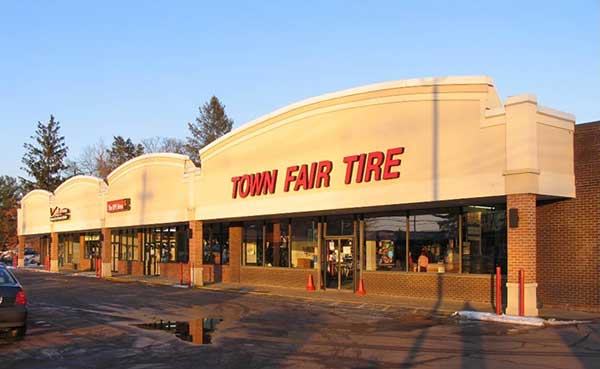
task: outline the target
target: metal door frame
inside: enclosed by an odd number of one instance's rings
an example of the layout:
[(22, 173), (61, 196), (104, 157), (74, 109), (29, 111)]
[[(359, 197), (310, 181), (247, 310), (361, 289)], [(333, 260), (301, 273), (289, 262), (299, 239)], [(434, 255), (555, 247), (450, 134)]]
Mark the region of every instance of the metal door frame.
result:
[(326, 291), (327, 289), (340, 291), (344, 290), (341, 284), (341, 264), (338, 260), (336, 268), (337, 276), (337, 288), (327, 288), (328, 280), (328, 274), (329, 270), (328, 266), (329, 260), (328, 261), (329, 248), (328, 241), (335, 241), (335, 248), (341, 256), (342, 247), (341, 242), (345, 240), (352, 242), (352, 255), (353, 259), (352, 282), (351, 292), (356, 292), (357, 260), (357, 244), (354, 236), (323, 236), (323, 242), (322, 253), (321, 257), (324, 262), (325, 268), (322, 268), (323, 287)]

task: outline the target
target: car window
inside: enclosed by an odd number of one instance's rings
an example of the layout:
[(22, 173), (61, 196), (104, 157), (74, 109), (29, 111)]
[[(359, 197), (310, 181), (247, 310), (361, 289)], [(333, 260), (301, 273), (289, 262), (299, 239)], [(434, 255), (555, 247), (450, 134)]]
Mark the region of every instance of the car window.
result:
[(16, 282), (14, 279), (5, 268), (0, 268), (0, 285), (5, 284), (15, 284)]

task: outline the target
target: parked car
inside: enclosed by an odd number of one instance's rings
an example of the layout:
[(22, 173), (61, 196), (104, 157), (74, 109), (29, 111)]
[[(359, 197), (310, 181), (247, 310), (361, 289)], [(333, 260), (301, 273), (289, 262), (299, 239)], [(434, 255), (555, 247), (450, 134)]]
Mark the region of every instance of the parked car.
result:
[(24, 253), (24, 265), (28, 265), (35, 264), (40, 265), (41, 261), (40, 260), (40, 254), (35, 251), (34, 249), (30, 248), (25, 248)]
[(14, 252), (13, 250), (9, 249), (10, 250), (0, 251), (0, 264), (11, 265), (12, 265), (13, 256)]
[(0, 331), (4, 332), (8, 332), (11, 337), (21, 339), (25, 336), (27, 327), (27, 300), (23, 288), (13, 273), (4, 266), (0, 264)]

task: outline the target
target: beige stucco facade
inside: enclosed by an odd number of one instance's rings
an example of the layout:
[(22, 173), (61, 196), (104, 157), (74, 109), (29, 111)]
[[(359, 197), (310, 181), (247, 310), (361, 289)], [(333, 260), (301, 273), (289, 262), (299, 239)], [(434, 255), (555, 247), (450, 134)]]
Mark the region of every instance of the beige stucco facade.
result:
[[(18, 235), (33, 235), (37, 234), (74, 232), (107, 228), (117, 228), (150, 224), (162, 224), (188, 221), (190, 212), (193, 207), (191, 200), (193, 182), (198, 170), (187, 156), (167, 153), (143, 155), (125, 163), (109, 174), (107, 181), (89, 176), (75, 176), (64, 182), (52, 193), (40, 190), (32, 191), (23, 198), (18, 213)], [(119, 212), (108, 212), (107, 205), (110, 201), (128, 199), (131, 205), (130, 210)], [(50, 210), (56, 208), (69, 210), (69, 219), (57, 221), (50, 221)]]
[[(178, 245), (189, 241), (187, 267), (196, 284), (203, 284), (203, 266), (209, 274), (226, 273), (230, 281), (272, 282), (280, 279), (296, 285), (302, 284), (307, 273), (323, 270), (325, 257), (321, 243), (327, 223), (322, 215), (341, 213), (355, 215), (353, 245), (365, 245), (362, 214), (381, 210), (408, 211), (491, 204), (500, 204), (516, 215), (507, 229), (504, 257), (508, 259), (508, 311), (513, 313), (518, 307), (516, 272), (527, 269), (525, 311), (529, 315), (537, 315), (537, 276), (536, 201), (575, 198), (574, 132), (575, 116), (539, 105), (535, 95), (525, 94), (509, 97), (502, 102), (490, 78), (484, 76), (417, 79), (376, 84), (328, 94), (292, 104), (237, 128), (200, 151), (201, 168), (196, 167), (187, 156), (167, 153), (142, 155), (121, 165), (104, 180), (86, 176), (76, 176), (66, 181), (52, 193), (36, 189), (23, 197), (18, 214), (18, 233), (20, 237), (51, 234), (50, 270), (58, 270), (58, 234), (95, 230), (103, 239), (101, 276), (109, 276), (121, 257), (112, 251), (112, 237), (134, 228), (139, 245), (143, 236), (141, 226), (168, 225), (172, 229), (185, 227), (187, 233), (178, 233)], [(247, 266), (241, 258), (244, 230), (239, 220), (289, 218), (300, 214), (320, 215), (317, 247), (302, 258), (314, 264), (316, 268), (292, 269)], [(231, 221), (226, 231), (229, 244), (228, 265), (204, 265), (204, 224), (217, 220)], [(488, 276), (449, 273), (444, 278), (450, 297), (490, 301), (489, 293)], [(404, 293), (427, 279), (429, 288), (433, 279), (408, 268), (409, 248), (406, 244), (406, 268), (402, 273), (382, 274), (369, 270), (364, 275), (373, 286), (383, 286), (380, 293), (391, 288)], [(139, 255), (138, 272), (149, 273), (154, 254)], [(161, 273), (173, 275), (175, 268), (166, 260)], [(388, 274), (397, 282), (387, 283), (381, 278)], [(298, 266), (295, 250), (291, 252), (292, 264)]]
[[(80, 176), (68, 180), (53, 193), (36, 190), (24, 196), (19, 212), (18, 233), (23, 235), (180, 222), (192, 220), (230, 219), (258, 216), (437, 202), (462, 199), (498, 197), (513, 193), (530, 193), (553, 197), (575, 197), (573, 166), (573, 132), (575, 119), (572, 115), (540, 106), (535, 96), (526, 94), (507, 98), (503, 105), (490, 77), (445, 77), (392, 82), (371, 85), (316, 97), (283, 108), (240, 127), (201, 150), (202, 169), (196, 167), (186, 156), (175, 154), (151, 154), (141, 156), (122, 165), (108, 176), (107, 183), (100, 179)], [(233, 178), (260, 173), (268, 170), (274, 183), (273, 191), (264, 190), (258, 195), (234, 196)], [(353, 162), (350, 183), (345, 183), (349, 164), (343, 158), (358, 155), (378, 152), (384, 157), (382, 162), (374, 155), (372, 164), (379, 164), (379, 171), (371, 171), (371, 180), (367, 182), (365, 175), (359, 182), (360, 162)], [(107, 201), (130, 198), (132, 210), (115, 213), (106, 212)], [(70, 208), (70, 219), (50, 223), (49, 208)], [(319, 189), (310, 172), (320, 162), (330, 162)], [(302, 165), (306, 165), (310, 185), (297, 187)], [(289, 190), (285, 191), (287, 172), (293, 165), (300, 168), (290, 173)], [(403, 152), (389, 156), (388, 150), (399, 149)], [(390, 177), (384, 180), (388, 158)]]
[[(574, 116), (539, 106), (534, 95), (522, 95), (510, 98), (502, 105), (491, 80), (486, 77), (450, 77), (385, 83), (340, 92), (308, 100), (282, 109), (241, 127), (201, 150), (202, 168), (198, 185), (195, 189), (196, 219), (216, 219), (341, 209), (350, 209), (502, 196), (513, 193), (527, 193), (563, 197), (574, 197), (573, 146)], [(397, 179), (345, 183), (347, 164), (342, 160), (348, 156), (379, 151), (385, 154), (387, 149), (403, 147), (403, 153), (394, 157), (402, 162), (393, 169), (401, 174)], [(287, 167), (331, 160), (330, 182), (328, 187), (284, 191)], [(274, 193), (233, 197), (232, 177), (276, 170), (277, 181)]]

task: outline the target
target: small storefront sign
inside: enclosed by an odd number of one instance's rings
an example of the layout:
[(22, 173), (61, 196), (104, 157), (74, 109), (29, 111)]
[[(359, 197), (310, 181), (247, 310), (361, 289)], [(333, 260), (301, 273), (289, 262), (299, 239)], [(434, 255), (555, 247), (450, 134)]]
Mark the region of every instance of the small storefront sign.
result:
[(131, 199), (127, 198), (126, 199), (122, 199), (110, 201), (107, 202), (107, 212), (110, 213), (120, 212), (125, 211), (129, 211), (131, 208)]
[(50, 208), (50, 221), (54, 222), (55, 221), (62, 221), (70, 219), (70, 209), (66, 208), (54, 207), (55, 208)]

